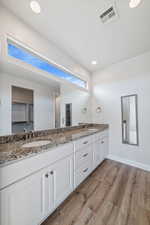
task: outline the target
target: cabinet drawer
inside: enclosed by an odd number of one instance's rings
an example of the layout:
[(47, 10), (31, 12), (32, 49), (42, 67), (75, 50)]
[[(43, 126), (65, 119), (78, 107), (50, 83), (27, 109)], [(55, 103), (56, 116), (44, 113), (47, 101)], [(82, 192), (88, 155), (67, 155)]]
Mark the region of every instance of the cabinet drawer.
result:
[(78, 170), (81, 166), (82, 168), (82, 165), (91, 161), (92, 163), (92, 156), (93, 158), (92, 153), (92, 146), (91, 144), (81, 150), (75, 153), (75, 170)]
[(83, 148), (87, 146), (92, 143), (92, 137), (91, 136), (87, 136), (89, 137), (82, 138), (74, 142), (75, 147), (75, 151), (79, 151), (78, 150)]
[(84, 180), (92, 171), (92, 162), (91, 161), (87, 163), (82, 166), (79, 170), (75, 172), (75, 189), (83, 180), (84, 182)]
[(106, 137), (108, 137), (108, 131), (106, 130), (107, 131), (103, 131), (98, 133), (94, 135), (94, 141), (97, 141)]

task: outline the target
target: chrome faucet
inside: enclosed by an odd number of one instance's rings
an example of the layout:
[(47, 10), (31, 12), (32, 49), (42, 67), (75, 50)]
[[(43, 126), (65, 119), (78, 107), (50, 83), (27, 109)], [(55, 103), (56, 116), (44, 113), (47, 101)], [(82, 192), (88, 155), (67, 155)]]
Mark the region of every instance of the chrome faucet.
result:
[(29, 139), (32, 140), (30, 139), (34, 138), (34, 131), (30, 131), (29, 134)]
[(30, 142), (33, 137), (34, 139), (34, 131), (30, 131), (28, 132), (26, 128), (24, 128), (25, 138), (24, 136), (25, 140), (28, 140), (29, 138)]
[(23, 129), (25, 134), (26, 132), (27, 134), (27, 129), (26, 128)]

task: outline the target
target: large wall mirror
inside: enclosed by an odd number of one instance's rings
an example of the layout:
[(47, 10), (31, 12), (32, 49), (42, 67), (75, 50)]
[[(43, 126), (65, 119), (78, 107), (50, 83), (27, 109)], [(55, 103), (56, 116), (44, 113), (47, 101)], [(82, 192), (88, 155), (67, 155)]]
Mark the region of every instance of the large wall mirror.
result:
[[(51, 129), (78, 125), (81, 123), (90, 123), (90, 111), (88, 106), (90, 99), (90, 93), (83, 91), (79, 89), (74, 86), (66, 84), (54, 84), (49, 81), (49, 83), (42, 81), (36, 82), (36, 79), (30, 80), (13, 75), (9, 74), (4, 74), (4, 75), (0, 73), (0, 136), (15, 134), (26, 132)], [(82, 111), (86, 108), (85, 112)]]
[(135, 95), (122, 96), (121, 99), (122, 118), (122, 141), (124, 144), (135, 145), (139, 145), (138, 130), (138, 110), (137, 103), (138, 101), (136, 93)]

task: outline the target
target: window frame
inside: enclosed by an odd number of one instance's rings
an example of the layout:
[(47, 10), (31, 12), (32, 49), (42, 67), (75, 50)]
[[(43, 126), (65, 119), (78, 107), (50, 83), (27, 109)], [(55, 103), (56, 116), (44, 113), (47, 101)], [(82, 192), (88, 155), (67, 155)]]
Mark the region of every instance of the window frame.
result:
[[(75, 85), (79, 88), (86, 90), (88, 90), (88, 82), (86, 81), (79, 77), (81, 76), (76, 75), (69, 70), (64, 67), (65, 66), (60, 65), (44, 56), (39, 53), (26, 45), (23, 44), (15, 40), (14, 39), (7, 36), (6, 41), (7, 52), (7, 56), (8, 56), (14, 59), (18, 62), (24, 63), (26, 65), (30, 66), (39, 70), (40, 71), (45, 72), (48, 74), (49, 74), (55, 78), (60, 80), (65, 81), (71, 84)], [(30, 64), (32, 63), (27, 63), (27, 62), (23, 60), (9, 54), (9, 52), (8, 45), (10, 44), (26, 52), (32, 56), (36, 58), (42, 62), (46, 63), (53, 67), (54, 67), (58, 70), (69, 76), (78, 80), (84, 83), (84, 86), (80, 85), (75, 82), (69, 81), (69, 79), (67, 79), (56, 74), (45, 70), (46, 69), (42, 69), (37, 66)]]

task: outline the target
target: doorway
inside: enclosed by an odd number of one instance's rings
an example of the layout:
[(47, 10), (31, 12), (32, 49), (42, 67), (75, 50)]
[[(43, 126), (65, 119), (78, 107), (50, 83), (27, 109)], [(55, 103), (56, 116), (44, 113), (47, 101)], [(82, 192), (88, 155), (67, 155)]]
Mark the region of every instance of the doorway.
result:
[(71, 126), (72, 126), (72, 103), (68, 103), (70, 104), (66, 104), (65, 107), (65, 115), (66, 119), (65, 117), (66, 124), (66, 127)]
[(12, 86), (12, 132), (13, 134), (23, 132), (28, 132), (34, 130), (34, 94), (33, 90), (23, 88), (14, 86)]

